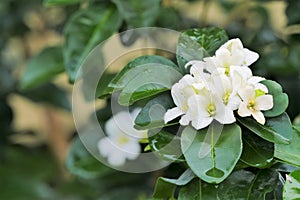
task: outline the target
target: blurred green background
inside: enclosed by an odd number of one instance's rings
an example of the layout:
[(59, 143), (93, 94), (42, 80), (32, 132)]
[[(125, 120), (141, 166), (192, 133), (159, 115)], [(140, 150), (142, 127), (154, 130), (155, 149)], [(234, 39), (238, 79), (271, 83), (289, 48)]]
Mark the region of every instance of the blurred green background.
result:
[[(62, 62), (61, 47), (67, 39), (64, 33), (65, 24), (80, 10), (97, 6), (109, 9), (114, 9), (123, 16), (119, 26), (110, 33), (120, 32), (132, 28), (147, 26), (162, 27), (180, 31), (188, 28), (212, 26), (218, 26), (225, 29), (230, 38), (240, 37), (246, 47), (260, 54), (260, 58), (253, 66), (254, 73), (275, 80), (281, 84), (285, 92), (289, 94), (290, 104), (288, 110), (291, 119), (296, 119), (300, 111), (299, 98), (300, 84), (300, 1), (294, 0), (279, 1), (263, 0), (161, 0), (150, 1), (128, 0), (60, 0), (29, 0), (25, 1), (11, 0), (1, 0), (0, 5), (0, 47), (1, 51), (0, 60), (0, 199), (20, 200), (19, 199), (119, 199), (145, 199), (152, 193), (156, 178), (164, 172), (159, 171), (147, 174), (128, 174), (115, 171), (102, 165), (87, 152), (77, 138), (71, 114), (71, 97), (72, 88)], [(51, 54), (46, 53), (38, 58), (34, 57), (45, 48), (55, 46)], [(123, 46), (130, 46), (135, 40), (120, 38)], [(172, 176), (176, 176), (180, 169), (173, 169), (171, 164), (168, 171)], [(130, 18), (129, 13), (134, 13), (135, 19)], [(113, 21), (103, 21), (109, 26)], [(31, 87), (24, 88), (24, 82)]]

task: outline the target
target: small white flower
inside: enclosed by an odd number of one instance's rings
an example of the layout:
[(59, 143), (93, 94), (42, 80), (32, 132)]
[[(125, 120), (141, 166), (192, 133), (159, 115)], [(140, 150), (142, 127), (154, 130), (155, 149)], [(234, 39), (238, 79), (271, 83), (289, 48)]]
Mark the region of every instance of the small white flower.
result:
[(129, 114), (128, 112), (122, 111), (118, 113), (108, 120), (105, 125), (105, 130), (107, 137), (102, 138), (98, 143), (98, 150), (102, 156), (107, 157), (108, 163), (114, 166), (120, 166), (125, 165), (126, 159), (133, 160), (137, 158), (141, 152), (141, 148), (139, 142), (140, 139), (146, 137), (148, 131), (141, 131), (137, 130), (133, 127), (134, 125), (134, 120), (138, 113), (140, 109), (136, 109)]
[(243, 100), (239, 106), (238, 113), (241, 117), (253, 116), (255, 120), (261, 124), (265, 125), (265, 118), (262, 112), (260, 111), (270, 110), (273, 106), (273, 96), (271, 95), (266, 95), (263, 91), (259, 89), (255, 89), (255, 87), (249, 85), (244, 88), (240, 90), (239, 89), (239, 94), (242, 99)]

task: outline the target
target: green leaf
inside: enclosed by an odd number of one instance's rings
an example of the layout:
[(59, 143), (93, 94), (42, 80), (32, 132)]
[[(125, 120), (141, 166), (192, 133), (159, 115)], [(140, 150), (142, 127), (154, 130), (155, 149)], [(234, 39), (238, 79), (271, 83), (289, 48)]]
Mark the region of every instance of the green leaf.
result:
[(299, 1), (289, 0), (286, 8), (286, 14), (288, 21), (288, 25), (299, 24), (300, 22), (300, 17), (298, 12), (299, 12), (300, 7), (300, 3)]
[(218, 199), (217, 194), (217, 187), (216, 189), (215, 185), (206, 183), (200, 179), (195, 179), (192, 181), (187, 185), (181, 188), (179, 192), (178, 200), (209, 200)]
[(150, 148), (151, 146), (152, 151), (160, 157), (169, 161), (180, 162), (185, 160), (181, 158), (182, 154), (181, 149), (177, 147), (181, 146), (180, 145), (180, 139), (179, 137), (168, 132), (163, 130), (159, 131), (159, 132), (152, 135), (155, 130), (148, 131), (150, 136), (148, 137)]
[(285, 126), (287, 125), (285, 121), (281, 121), (281, 117), (279, 115), (279, 117), (267, 119), (267, 123), (264, 125), (262, 125), (254, 120), (254, 119), (248, 117), (246, 118), (238, 118), (238, 121), (254, 133), (266, 140), (270, 142), (275, 143), (288, 144), (289, 142), (289, 138), (286, 138), (284, 132), (277, 132), (270, 126), (269, 125), (275, 124), (280, 126), (281, 125)]
[(241, 170), (233, 172), (226, 180), (219, 185), (218, 196), (220, 200), (237, 199), (249, 200), (258, 199), (265, 199), (266, 194), (272, 191), (275, 187), (278, 181), (279, 173), (274, 170), (266, 169), (264, 170), (260, 170), (256, 175), (251, 172), (245, 170)]
[(158, 94), (170, 89), (182, 76), (177, 67), (172, 66), (164, 64), (151, 62), (149, 63), (143, 63), (129, 70), (124, 68), (125, 72), (121, 71), (121, 76), (119, 80), (119, 73), (116, 78), (117, 79), (113, 79), (109, 86), (114, 88), (117, 90), (123, 88), (119, 96), (118, 102), (122, 105), (126, 106), (130, 105), (139, 100)]
[(276, 83), (275, 81), (269, 80), (265, 80), (260, 83), (265, 84), (268, 89), (268, 93), (272, 95), (273, 97), (273, 104), (274, 104), (273, 108), (269, 110), (264, 112), (264, 115), (267, 117), (274, 117), (282, 114), (283, 113), (284, 113), (288, 106), (289, 102), (288, 96), (287, 94), (282, 92), (282, 88), (280, 84)]
[(81, 142), (79, 138), (77, 138), (72, 145), (68, 153), (66, 161), (66, 166), (69, 172), (77, 176), (85, 179), (89, 179), (98, 178), (109, 174), (114, 171), (109, 168), (104, 165), (103, 165), (89, 153)]
[(299, 200), (300, 198), (300, 170), (295, 170), (297, 171), (292, 172), (289, 174), (284, 186), (283, 193), (283, 199), (286, 200)]
[(275, 144), (275, 152), (274, 156), (279, 159), (290, 164), (295, 165), (300, 167), (300, 131), (296, 129), (293, 129), (293, 134), (289, 144)]
[(103, 41), (113, 34), (116, 30), (117, 31), (121, 23), (121, 18), (118, 12), (115, 7), (110, 7), (90, 8), (77, 11), (66, 24), (64, 32), (65, 42), (63, 52), (64, 50), (64, 62), (71, 82), (75, 81), (79, 68), (83, 61), (95, 46)]
[(229, 125), (224, 126), (214, 121), (209, 127), (201, 130), (197, 131), (190, 126), (187, 127), (183, 130), (181, 140), (181, 147), (187, 163), (195, 174), (200, 178), (205, 181), (209, 183), (220, 183), (231, 173), (239, 159), (242, 153), (242, 139), (241, 130), (239, 126), (235, 124)]
[(120, 13), (125, 20), (128, 25), (132, 28), (143, 27), (148, 27), (153, 26), (156, 19), (159, 13), (160, 9), (160, 4), (161, 0), (142, 1), (138, 0), (112, 0), (116, 5)]
[(48, 81), (54, 77), (58, 74), (64, 71), (64, 67), (61, 47), (48, 47), (44, 49), (30, 60), (26, 66), (25, 71), (20, 81), (20, 86), (22, 90), (26, 90), (38, 87), (39, 86)]
[(68, 5), (75, 4), (85, 1), (83, 0), (44, 0), (43, 3), (46, 6), (59, 6)]
[(168, 198), (173, 198), (176, 187), (176, 185), (169, 183), (163, 180), (161, 176), (159, 179), (158, 177), (155, 188), (153, 195), (154, 198), (165, 199), (165, 198), (170, 199)]
[(177, 62), (181, 69), (185, 71), (185, 65), (188, 61), (195, 60), (201, 60), (205, 57), (212, 56), (218, 48), (222, 45), (228, 40), (228, 36), (227, 36), (225, 31), (219, 28), (213, 27), (208, 28), (196, 29), (190, 29), (185, 31), (180, 35), (179, 40), (177, 46)]
[(170, 95), (166, 93), (154, 98), (147, 103), (142, 109), (137, 116), (135, 120), (135, 128), (140, 129), (150, 129), (164, 126), (164, 116), (167, 110), (173, 107), (174, 105), (173, 101)]
[(150, 64), (160, 64), (172, 67), (177, 70), (179, 68), (171, 61), (161, 56), (153, 55), (147, 55), (145, 56), (141, 56), (130, 61), (113, 79), (109, 84), (107, 89), (106, 90), (106, 94), (111, 94), (124, 88), (134, 77), (139, 75), (139, 71), (134, 71), (135, 73), (128, 74), (132, 69), (141, 67), (145, 67), (145, 65)]
[(188, 169), (177, 179), (173, 179), (161, 177), (161, 180), (178, 186), (182, 186), (187, 184), (193, 179), (196, 177), (194, 173), (189, 169)]
[(244, 131), (243, 129), (243, 152), (241, 158), (242, 161), (248, 165), (252, 166), (253, 167), (262, 168), (266, 167), (271, 164), (273, 160), (274, 150), (274, 144), (265, 140), (245, 129)]

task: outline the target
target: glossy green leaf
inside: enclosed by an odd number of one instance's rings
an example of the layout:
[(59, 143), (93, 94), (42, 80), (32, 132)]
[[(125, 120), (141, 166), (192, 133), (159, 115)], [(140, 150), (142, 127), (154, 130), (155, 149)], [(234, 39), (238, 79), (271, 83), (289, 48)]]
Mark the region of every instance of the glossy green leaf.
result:
[(289, 138), (286, 138), (284, 133), (282, 132), (276, 132), (272, 127), (268, 126), (268, 123), (272, 124), (273, 123), (280, 124), (284, 126), (286, 122), (282, 121), (280, 121), (280, 119), (275, 118), (271, 118), (267, 119), (267, 121), (266, 125), (262, 125), (257, 122), (253, 119), (249, 117), (245, 118), (238, 118), (238, 121), (254, 133), (266, 140), (273, 143), (277, 143), (288, 144), (289, 142)]
[(261, 83), (267, 86), (268, 90), (268, 93), (272, 95), (273, 97), (273, 104), (274, 104), (273, 108), (269, 110), (264, 112), (264, 115), (267, 117), (274, 117), (282, 114), (283, 113), (284, 113), (288, 106), (289, 102), (288, 96), (287, 94), (282, 92), (282, 88), (280, 84), (276, 83), (275, 81), (269, 80), (265, 80), (261, 82)]
[(59, 6), (68, 5), (75, 4), (85, 1), (83, 0), (43, 0), (43, 4), (46, 6)]
[(66, 161), (66, 166), (69, 172), (77, 176), (85, 179), (89, 179), (101, 177), (111, 173), (112, 169), (109, 168), (104, 165), (103, 165), (89, 153), (81, 142), (79, 138), (77, 138), (72, 145), (68, 153)]
[(267, 169), (263, 170), (260, 170), (256, 175), (253, 173), (245, 170), (241, 170), (233, 172), (226, 180), (219, 185), (218, 190), (218, 196), (220, 200), (237, 199), (249, 200), (258, 199), (265, 199), (266, 194), (272, 191), (275, 187), (278, 180), (279, 174), (274, 170)]
[(158, 178), (156, 183), (153, 195), (154, 198), (162, 199), (166, 199), (173, 198), (176, 187), (176, 185), (167, 182), (162, 179), (162, 177), (161, 177), (159, 178)]
[(195, 179), (192, 181), (187, 185), (181, 188), (179, 192), (178, 200), (211, 200), (218, 199), (217, 194), (217, 187), (214, 186), (216, 185), (206, 183), (200, 179)]
[(193, 60), (201, 60), (205, 57), (214, 55), (215, 51), (228, 40), (228, 36), (227, 36), (225, 31), (219, 28), (213, 27), (208, 28), (196, 29), (190, 29), (185, 31), (180, 35), (179, 40), (177, 46), (177, 61), (181, 69), (185, 70), (184, 67), (187, 62)]
[(152, 151), (160, 157), (169, 161), (179, 162), (184, 160), (185, 159), (181, 158), (182, 154), (180, 147), (180, 138), (177, 136), (170, 133), (166, 131), (162, 130), (157, 133), (153, 134), (153, 132), (156, 130), (152, 130), (149, 132), (150, 136), (148, 137), (150, 148), (151, 146)]
[(296, 170), (296, 171), (290, 173), (287, 177), (287, 179), (284, 186), (283, 195), (283, 199), (286, 200), (296, 200), (300, 199), (300, 170)]
[[(132, 73), (132, 69), (141, 67), (145, 67), (145, 65), (150, 64), (160, 64), (173, 67), (174, 69), (178, 68), (173, 62), (161, 56), (153, 55), (148, 55), (144, 56), (141, 56), (132, 60), (115, 76), (109, 84), (107, 89), (106, 90), (106, 94), (111, 94), (124, 88), (134, 77), (139, 75), (139, 71), (133, 71), (136, 73)], [(129, 71), (131, 71), (130, 75), (129, 76)]]
[(187, 184), (193, 179), (196, 177), (194, 173), (189, 169), (188, 169), (177, 179), (173, 179), (161, 177), (161, 180), (178, 186), (182, 186)]
[(144, 27), (149, 27), (153, 26), (156, 19), (159, 13), (161, 0), (142, 1), (138, 0), (112, 0), (116, 5), (118, 9), (118, 10), (127, 23), (131, 28)]
[(274, 149), (274, 144), (265, 140), (258, 136), (245, 129), (244, 131), (243, 129), (243, 152), (241, 158), (241, 160), (245, 163), (250, 166), (259, 168), (263, 168), (267, 166), (273, 161)]
[(165, 125), (164, 122), (164, 116), (167, 110), (173, 107), (174, 105), (173, 101), (170, 95), (170, 94), (165, 93), (149, 101), (142, 109), (137, 116), (135, 120), (135, 128), (140, 129), (149, 129), (153, 128), (162, 127)]
[(181, 147), (187, 163), (195, 174), (200, 178), (205, 181), (209, 183), (220, 183), (231, 173), (239, 159), (242, 153), (242, 137), (241, 130), (239, 126), (235, 124), (229, 125), (224, 126), (214, 121), (209, 127), (201, 130), (197, 131), (190, 126), (187, 127), (183, 130), (181, 140)]
[(64, 31), (65, 42), (63, 50), (64, 52), (64, 60), (65, 66), (69, 76), (70, 81), (73, 82), (75, 81), (79, 68), (83, 61), (95, 46), (99, 44), (110, 36), (116, 31), (117, 31), (121, 23), (121, 18), (117, 10), (112, 6), (110, 7), (102, 7), (98, 8), (96, 7), (80, 10), (74, 13), (70, 20), (66, 24)]
[(172, 67), (167, 65), (151, 63), (149, 63), (133, 69), (129, 71), (125, 74), (123, 79), (119, 80), (122, 82), (125, 79), (131, 78), (122, 90), (119, 96), (118, 102), (122, 105), (126, 106), (130, 105), (139, 100), (161, 93), (167, 90), (170, 90), (173, 85), (182, 77), (181, 73)]
[(61, 47), (48, 47), (44, 49), (30, 60), (26, 66), (25, 71), (20, 80), (20, 86), (23, 90), (35, 88), (50, 80), (58, 74), (64, 71), (64, 67)]
[(300, 166), (300, 131), (296, 129), (293, 129), (293, 135), (291, 139), (289, 144), (275, 144), (275, 152), (274, 156), (279, 159), (283, 161), (293, 165)]

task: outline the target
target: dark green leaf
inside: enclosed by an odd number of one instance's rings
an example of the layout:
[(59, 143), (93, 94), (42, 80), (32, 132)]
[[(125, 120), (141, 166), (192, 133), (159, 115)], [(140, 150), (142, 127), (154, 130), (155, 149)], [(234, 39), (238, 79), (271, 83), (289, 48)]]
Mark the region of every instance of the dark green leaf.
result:
[(148, 27), (153, 26), (154, 23), (159, 13), (160, 9), (160, 4), (161, 0), (144, 1), (136, 0), (112, 0), (116, 5), (120, 13), (127, 23), (127, 24), (131, 26), (131, 28), (144, 27)]
[(77, 138), (72, 145), (68, 153), (66, 161), (66, 166), (69, 172), (75, 175), (85, 179), (89, 179), (96, 178), (107, 175), (108, 174), (112, 172), (113, 171), (109, 168), (103, 165), (89, 153), (81, 142), (79, 138)]
[(267, 92), (273, 96), (273, 101), (274, 105), (272, 109), (269, 110), (264, 112), (264, 115), (267, 117), (274, 117), (284, 113), (288, 106), (289, 102), (289, 100), (287, 94), (282, 92), (282, 88), (280, 84), (279, 84), (274, 81), (269, 80), (265, 80), (260, 83), (262, 83), (267, 86), (268, 90), (269, 91)]
[(31, 89), (37, 87), (48, 81), (54, 77), (58, 74), (64, 71), (64, 67), (61, 47), (48, 47), (44, 49), (30, 60), (25, 69), (25, 71), (21, 78), (20, 82), (20, 86), (22, 90)]
[(117, 74), (105, 73), (101, 76), (101, 77), (98, 83), (96, 91), (96, 97), (101, 98), (107, 97), (106, 96), (105, 91), (109, 83), (116, 75)]
[(116, 8), (112, 7), (104, 7), (98, 8), (94, 7), (94, 8), (85, 9), (77, 11), (71, 18), (68, 22), (65, 27), (64, 34), (65, 38), (64, 51), (64, 62), (71, 82), (75, 81), (79, 68), (83, 61), (86, 57), (96, 45), (103, 41), (113, 34), (119, 27), (121, 23), (121, 18)]
[(188, 169), (177, 179), (173, 179), (161, 177), (161, 180), (178, 186), (182, 186), (187, 184), (193, 179), (196, 177), (194, 173), (189, 169)]
[(162, 127), (164, 126), (164, 115), (168, 109), (172, 108), (174, 105), (173, 101), (170, 95), (171, 94), (163, 94), (149, 101), (142, 109), (139, 113), (135, 120), (135, 127), (138, 129), (149, 129), (153, 128)]
[(179, 192), (178, 200), (211, 200), (218, 199), (217, 194), (217, 187), (216, 189), (215, 185), (206, 183), (200, 179), (195, 179), (192, 181), (187, 185), (181, 188)]
[(155, 188), (153, 195), (154, 198), (165, 199), (165, 198), (170, 199), (168, 198), (173, 198), (176, 187), (176, 185), (169, 183), (163, 180), (161, 176), (159, 179), (158, 177)]
[(239, 126), (235, 124), (229, 125), (224, 126), (214, 121), (209, 127), (201, 130), (197, 131), (190, 126), (186, 127), (183, 131), (181, 139), (181, 147), (188, 165), (197, 176), (203, 180), (209, 183), (219, 183), (223, 181), (231, 172), (234, 168), (240, 157), (242, 152), (242, 139), (241, 130)]
[[(266, 124), (267, 125), (262, 125), (255, 121), (254, 119), (248, 117), (246, 118), (238, 118), (238, 121), (254, 133), (266, 140), (273, 143), (278, 143), (287, 144), (289, 143), (289, 139), (285, 137), (285, 135), (280, 132), (278, 132), (278, 133)], [(276, 123), (281, 123), (281, 122), (282, 121), (275, 121), (278, 119), (274, 118), (269, 118), (267, 121), (267, 123), (273, 123), (269, 121), (272, 121)], [(282, 122), (283, 125), (284, 125), (284, 122)]]
[(291, 172), (288, 176), (284, 186), (283, 195), (283, 199), (286, 200), (299, 200), (300, 198), (300, 170), (296, 170), (298, 171)]
[(265, 140), (254, 134), (245, 129), (244, 131), (243, 129), (243, 152), (241, 158), (242, 161), (249, 165), (253, 167), (263, 168), (267, 166), (272, 162), (274, 153), (274, 144)]
[(177, 61), (181, 69), (184, 70), (185, 65), (188, 61), (195, 60), (201, 60), (205, 57), (213, 55), (218, 48), (228, 40), (228, 38), (225, 31), (221, 29), (214, 27), (198, 29), (192, 29), (184, 31), (180, 36), (177, 46)]
[(66, 5), (75, 4), (85, 1), (83, 0), (44, 0), (43, 3), (46, 6), (61, 6)]
[[(182, 153), (180, 148), (178, 148), (180, 145), (180, 138), (166, 131), (162, 130), (157, 133), (151, 136), (149, 136), (149, 144), (153, 152), (162, 158), (168, 160), (179, 162), (184, 160), (182, 157), (181, 159)], [(155, 130), (153, 130), (148, 133), (151, 134)]]
[[(47, 83), (44, 85), (40, 86), (40, 87), (25, 91), (19, 93), (35, 102), (47, 103), (48, 104), (63, 108), (69, 110), (71, 109), (71, 107), (68, 95), (66, 91), (59, 87), (51, 83)], [(51, 91), (51, 93), (50, 93), (46, 91)]]
[(289, 144), (275, 144), (275, 152), (274, 156), (277, 158), (282, 160), (283, 161), (293, 165), (300, 166), (300, 131), (296, 130), (298, 129), (293, 129), (293, 135), (291, 139)]

